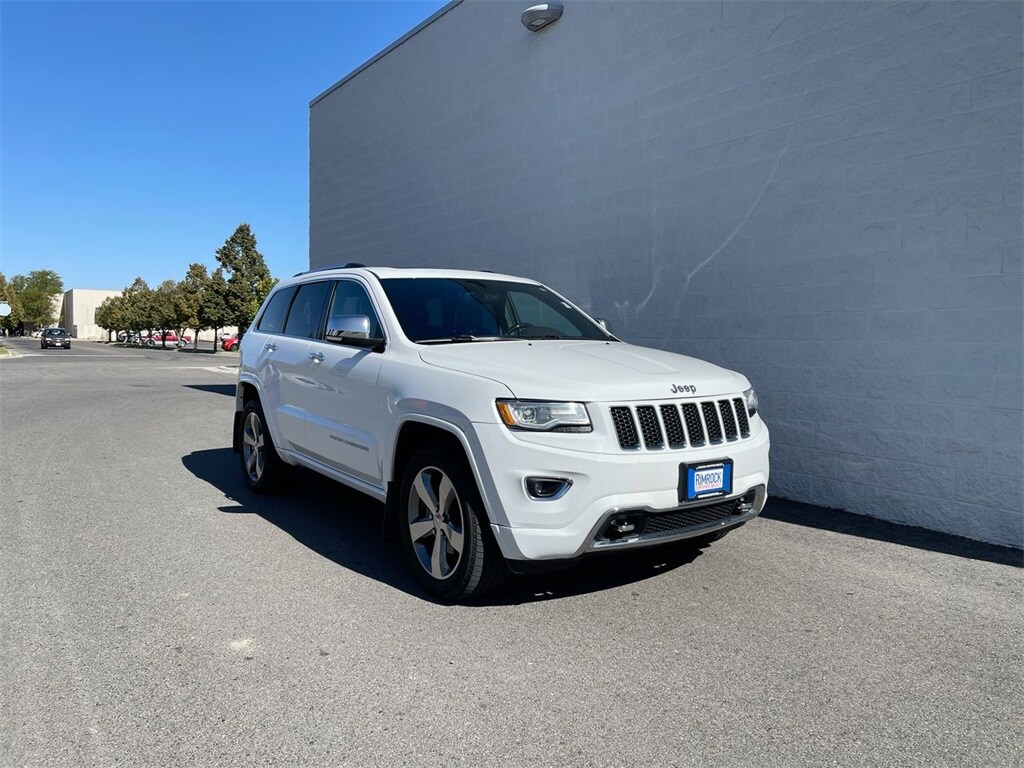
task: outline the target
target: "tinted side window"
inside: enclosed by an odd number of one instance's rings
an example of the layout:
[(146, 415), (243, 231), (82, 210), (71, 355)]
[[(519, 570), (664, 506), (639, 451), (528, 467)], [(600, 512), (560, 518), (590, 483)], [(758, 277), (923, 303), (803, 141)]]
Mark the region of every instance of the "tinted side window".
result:
[(337, 282), (329, 316), (330, 317), (338, 315), (364, 315), (370, 318), (370, 336), (374, 338), (382, 338), (383, 334), (371, 300), (362, 285), (352, 280), (345, 280)]
[(272, 297), (258, 324), (257, 329), (264, 332), (273, 333), (283, 333), (285, 316), (291, 299), (295, 292), (295, 287), (289, 287), (276, 292)]
[(329, 291), (331, 284), (325, 281), (301, 285), (289, 312), (285, 327), (285, 335), (313, 338), (319, 334)]

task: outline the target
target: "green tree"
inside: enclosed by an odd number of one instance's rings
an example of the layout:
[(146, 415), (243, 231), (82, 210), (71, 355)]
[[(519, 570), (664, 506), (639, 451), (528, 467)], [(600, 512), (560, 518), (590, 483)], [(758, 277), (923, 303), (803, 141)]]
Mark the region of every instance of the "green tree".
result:
[(11, 308), (11, 314), (5, 317), (0, 317), (0, 327), (10, 332), (14, 331), (24, 320), (24, 310), (19, 297), (13, 286), (7, 280), (4, 274), (0, 272), (0, 302), (9, 304)]
[(174, 280), (169, 279), (162, 282), (152, 294), (152, 314), (155, 326), (161, 330), (161, 346), (166, 348), (166, 330), (175, 330), (179, 337), (183, 331), (183, 325), (179, 302), (177, 301), (178, 285)]
[(227, 280), (227, 291), (225, 297), (228, 315), (225, 325), (236, 325), (240, 337), (244, 334), (267, 295), (277, 282), (271, 276), (263, 256), (257, 249), (257, 241), (248, 223), (241, 223), (215, 254)]
[(127, 330), (139, 335), (140, 339), (142, 330), (152, 330), (155, 326), (153, 309), (152, 292), (147, 283), (141, 277), (137, 277), (134, 282), (123, 290), (122, 295), (124, 306), (124, 320)]
[(218, 349), (217, 330), (231, 323), (231, 313), (228, 300), (229, 286), (222, 269), (218, 268), (210, 277), (203, 292), (200, 308), (200, 323), (205, 328), (212, 328), (214, 333), (213, 349), (215, 353)]
[(116, 324), (118, 308), (116, 306), (117, 300), (121, 298), (112, 296), (103, 300), (96, 310), (94, 317), (96, 324), (108, 332), (108, 337), (107, 342), (111, 341), (111, 335), (123, 329)]
[(27, 324), (38, 327), (48, 326), (55, 321), (57, 314), (54, 298), (64, 292), (63, 281), (54, 270), (34, 270), (25, 275), (16, 275), (12, 277), (10, 283), (18, 297), (24, 314), (24, 320)]
[(177, 300), (183, 321), (185, 327), (194, 329), (195, 333), (193, 348), (197, 348), (200, 330), (206, 330), (202, 323), (201, 310), (204, 294), (210, 279), (208, 275), (206, 266), (200, 263), (190, 263), (184, 279), (178, 284)]

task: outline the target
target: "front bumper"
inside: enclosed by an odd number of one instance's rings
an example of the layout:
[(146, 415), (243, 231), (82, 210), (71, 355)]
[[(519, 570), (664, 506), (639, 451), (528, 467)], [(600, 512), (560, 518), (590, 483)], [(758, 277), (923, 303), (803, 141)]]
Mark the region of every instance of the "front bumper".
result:
[[(749, 439), (699, 448), (638, 452), (596, 453), (570, 450), (572, 435), (552, 435), (554, 446), (520, 440), (502, 425), (475, 424), (477, 436), (489, 465), (479, 467), (482, 477), (481, 489), (492, 521), (492, 530), (506, 560), (571, 559), (590, 552), (638, 547), (700, 535), (740, 525), (760, 513), (766, 501), (769, 475), (769, 433), (761, 420)], [(679, 468), (681, 463), (701, 463), (731, 458), (733, 465), (732, 492), (726, 497), (683, 504), (679, 500)], [(611, 518), (626, 513), (658, 520), (662, 535), (652, 532), (621, 536), (610, 541), (604, 534)], [(530, 499), (524, 487), (527, 476), (564, 478), (573, 482), (567, 493), (553, 500)], [(723, 511), (694, 514), (698, 510), (725, 503), (736, 505), (746, 497), (750, 504), (735, 513)], [(667, 513), (679, 513), (679, 525), (663, 524)]]

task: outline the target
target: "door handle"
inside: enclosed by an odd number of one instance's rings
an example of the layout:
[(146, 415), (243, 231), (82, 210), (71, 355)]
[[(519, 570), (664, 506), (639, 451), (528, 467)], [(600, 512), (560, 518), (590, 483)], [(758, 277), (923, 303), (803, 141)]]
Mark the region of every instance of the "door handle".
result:
[(308, 358), (315, 364), (322, 362), (324, 358), (324, 354), (317, 352), (308, 354)]
[(264, 350), (269, 351), (276, 351), (277, 349), (277, 345), (271, 342), (269, 342), (264, 345)]

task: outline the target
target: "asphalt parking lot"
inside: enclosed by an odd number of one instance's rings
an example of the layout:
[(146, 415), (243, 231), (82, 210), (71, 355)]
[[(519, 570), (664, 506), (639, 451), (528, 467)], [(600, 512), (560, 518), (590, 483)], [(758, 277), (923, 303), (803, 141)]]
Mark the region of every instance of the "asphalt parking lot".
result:
[(0, 766), (221, 765), (855, 766), (916, 765), (1010, 766), (1022, 764), (1024, 581), (1019, 552), (774, 500), (756, 521), (703, 551), (678, 548), (590, 561), (570, 572), (514, 579), (490, 600), (472, 606), (437, 605), (419, 589), (379, 531), (380, 505), (309, 473), (285, 496), (264, 499), (247, 493), (230, 449), (235, 355), (124, 349), (89, 343), (43, 352), (35, 340), (6, 340), (20, 358), (0, 360)]

